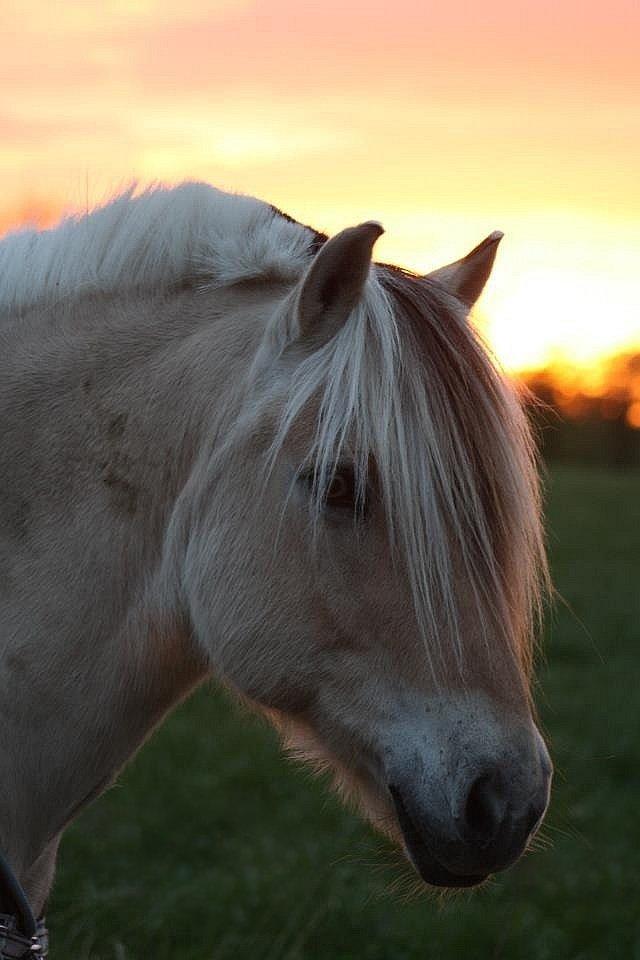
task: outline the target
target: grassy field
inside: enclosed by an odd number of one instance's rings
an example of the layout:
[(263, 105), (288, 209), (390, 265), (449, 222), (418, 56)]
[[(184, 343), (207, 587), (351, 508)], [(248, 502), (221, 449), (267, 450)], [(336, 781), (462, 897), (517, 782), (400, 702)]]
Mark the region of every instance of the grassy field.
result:
[(403, 874), (389, 848), (306, 774), (281, 758), (273, 735), (261, 722), (242, 716), (218, 691), (203, 690), (176, 712), (130, 767), (120, 783), (83, 815), (65, 837), (49, 918), (53, 939), (52, 960), (317, 960), (434, 960), (491, 958), (509, 960), (640, 960), (640, 704), (639, 681), (640, 609), (640, 474), (562, 469), (549, 477), (550, 544), (555, 582), (567, 605), (559, 604), (550, 627), (538, 698), (557, 769), (552, 807), (545, 830), (547, 845), (481, 891), (444, 900), (424, 896), (411, 900), (391, 888)]

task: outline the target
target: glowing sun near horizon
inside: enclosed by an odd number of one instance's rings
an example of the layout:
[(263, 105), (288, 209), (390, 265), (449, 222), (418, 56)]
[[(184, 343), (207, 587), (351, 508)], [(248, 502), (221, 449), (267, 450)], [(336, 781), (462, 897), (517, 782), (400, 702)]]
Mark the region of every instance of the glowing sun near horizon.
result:
[(0, 60), (0, 232), (32, 221), (47, 227), (65, 210), (82, 211), (105, 200), (129, 181), (173, 183), (192, 178), (257, 196), (329, 234), (361, 220), (378, 219), (387, 230), (375, 251), (379, 258), (426, 272), (463, 255), (497, 227), (505, 233), (492, 276), (477, 310), (477, 322), (505, 368), (520, 371), (550, 365), (582, 370), (588, 378), (613, 353), (640, 350), (640, 214), (639, 3), (614, 0), (604, 9), (593, 0), (569, 0), (557, 5), (491, 0), (481, 4), (426, 5), (419, 0), (353, 2), (324, 0), (322, 17), (314, 5), (285, 0), (186, 0), (174, 9), (159, 0), (107, 0), (99, 5), (50, 4), (45, 0), (24, 0), (3, 10), (3, 56)]

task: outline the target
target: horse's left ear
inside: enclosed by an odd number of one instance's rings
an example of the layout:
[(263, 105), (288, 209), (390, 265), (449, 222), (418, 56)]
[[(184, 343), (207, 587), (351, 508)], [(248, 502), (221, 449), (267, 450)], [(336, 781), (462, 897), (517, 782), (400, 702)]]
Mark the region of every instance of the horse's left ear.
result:
[(426, 275), (428, 279), (436, 281), (450, 293), (461, 301), (467, 308), (472, 308), (482, 292), (491, 272), (499, 243), (503, 236), (503, 232), (495, 231), (463, 258)]
[(297, 300), (297, 315), (301, 336), (314, 338), (326, 343), (340, 328), (361, 299), (371, 264), (372, 250), (375, 242), (384, 231), (380, 223), (369, 221), (357, 226), (343, 230), (325, 243), (315, 257), (303, 281)]

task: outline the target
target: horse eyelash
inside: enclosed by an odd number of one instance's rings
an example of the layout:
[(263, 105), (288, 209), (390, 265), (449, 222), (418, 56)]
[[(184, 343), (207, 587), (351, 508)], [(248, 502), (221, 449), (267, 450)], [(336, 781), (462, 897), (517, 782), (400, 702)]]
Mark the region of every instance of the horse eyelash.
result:
[[(366, 515), (369, 493), (368, 484), (361, 494), (354, 465), (348, 463), (336, 465), (327, 484), (327, 490), (337, 475), (348, 473), (353, 495), (353, 513), (359, 520)], [(300, 471), (298, 479), (306, 488), (311, 496), (316, 495), (318, 490), (317, 474), (313, 468)], [(333, 504), (324, 497), (321, 504), (324, 509), (333, 509), (337, 511), (346, 508), (339, 505)]]

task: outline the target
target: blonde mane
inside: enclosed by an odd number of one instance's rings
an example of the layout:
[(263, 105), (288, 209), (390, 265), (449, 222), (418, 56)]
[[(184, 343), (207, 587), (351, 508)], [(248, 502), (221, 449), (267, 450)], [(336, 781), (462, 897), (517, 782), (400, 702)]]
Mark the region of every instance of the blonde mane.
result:
[[(295, 420), (312, 401), (319, 401), (319, 417), (308, 455), (317, 476), (316, 511), (346, 447), (355, 458), (360, 490), (365, 490), (372, 461), (383, 497), (391, 536), (408, 569), (417, 617), (431, 656), (444, 621), (451, 627), (461, 665), (460, 603), (455, 594), (454, 564), (462, 563), (484, 636), (499, 634), (529, 664), (533, 617), (539, 605), (545, 565), (536, 464), (528, 423), (515, 392), (498, 370), (457, 305), (437, 284), (394, 267), (373, 266), (364, 301), (332, 341), (292, 365), (280, 422), (270, 455), (275, 456)], [(38, 302), (90, 292), (115, 293), (167, 290), (192, 281), (217, 287), (264, 277), (295, 285), (324, 237), (256, 198), (226, 193), (202, 183), (185, 183), (173, 189), (154, 187), (137, 194), (133, 187), (90, 214), (66, 218), (51, 231), (17, 231), (0, 242), (0, 310), (24, 311)], [(283, 311), (269, 324), (251, 375), (256, 377), (286, 352), (297, 334), (291, 312)]]
[(312, 230), (282, 215), (276, 208), (255, 198), (224, 192), (203, 183), (187, 182), (175, 188), (151, 187), (137, 194), (133, 186), (105, 205), (85, 214), (70, 216), (48, 231), (25, 229), (10, 234), (0, 241), (0, 310), (24, 310), (41, 301), (92, 292), (105, 293), (168, 289), (180, 283), (202, 280), (221, 286), (244, 280), (270, 276), (285, 280), (296, 279), (317, 237)]
[[(501, 645), (514, 651), (528, 673), (531, 667), (532, 644), (547, 576), (535, 450), (525, 412), (515, 390), (499, 370), (458, 304), (435, 283), (400, 269), (379, 264), (372, 267), (364, 301), (334, 338), (293, 366), (279, 428), (270, 453), (272, 462), (297, 418), (309, 404), (318, 403), (319, 416), (308, 454), (316, 481), (314, 508), (316, 520), (335, 470), (342, 459), (355, 460), (358, 489), (363, 497), (375, 463), (375, 483), (382, 494), (391, 541), (408, 570), (418, 622), (433, 666), (444, 653), (440, 639), (453, 643), (460, 672), (464, 674), (461, 629), (461, 598), (456, 595), (456, 569), (462, 567), (488, 655), (495, 655)], [(269, 368), (275, 356), (284, 356), (297, 335), (290, 313), (275, 317), (255, 366)]]

